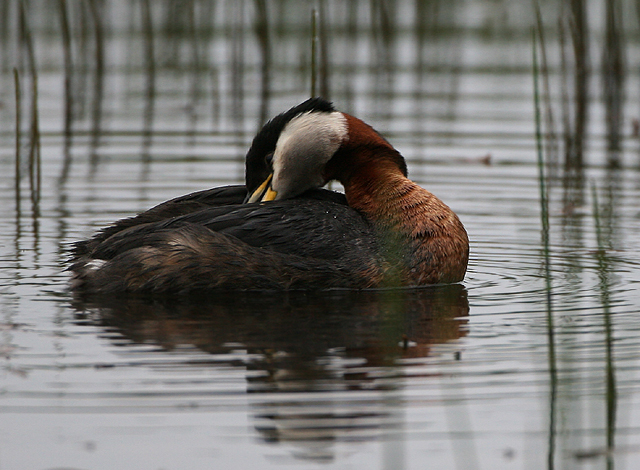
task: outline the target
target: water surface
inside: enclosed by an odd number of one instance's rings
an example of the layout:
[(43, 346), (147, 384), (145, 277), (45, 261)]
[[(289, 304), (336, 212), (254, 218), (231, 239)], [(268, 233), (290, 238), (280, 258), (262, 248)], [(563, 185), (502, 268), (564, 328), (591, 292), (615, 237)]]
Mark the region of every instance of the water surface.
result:
[[(321, 2), (317, 91), (381, 131), (408, 160), (410, 176), (456, 210), (471, 236), (471, 260), (464, 284), (412, 290), (276, 294), (250, 293), (176, 302), (111, 300), (84, 302), (68, 293), (65, 267), (69, 243), (89, 236), (100, 227), (183, 193), (242, 181), (244, 153), (262, 122), (310, 96), (311, 2), (150, 2), (66, 3), (4, 2), (1, 49), (0, 130), (0, 469), (223, 468), (491, 468), (636, 468), (640, 463), (640, 295), (638, 136), (638, 76), (632, 62), (638, 57), (637, 16), (631, 5), (615, 3), (613, 27), (606, 24), (606, 6), (586, 1), (588, 50), (579, 52), (580, 32), (571, 36), (566, 12), (553, 2), (542, 3), (548, 85), (541, 79), (544, 130), (557, 134), (557, 141), (545, 140), (550, 219), (548, 272), (542, 243), (531, 58), (532, 6), (507, 2)], [(40, 197), (29, 181), (34, 70), (37, 75), (37, 104), (42, 164)], [(21, 185), (16, 191), (14, 66), (18, 69), (22, 95)], [(603, 67), (603, 52), (624, 58), (625, 74), (607, 74), (616, 63)], [(582, 62), (589, 66), (586, 78), (576, 78)], [(22, 3), (27, 34), (19, 34)], [(615, 32), (624, 40), (619, 47), (609, 39)]]

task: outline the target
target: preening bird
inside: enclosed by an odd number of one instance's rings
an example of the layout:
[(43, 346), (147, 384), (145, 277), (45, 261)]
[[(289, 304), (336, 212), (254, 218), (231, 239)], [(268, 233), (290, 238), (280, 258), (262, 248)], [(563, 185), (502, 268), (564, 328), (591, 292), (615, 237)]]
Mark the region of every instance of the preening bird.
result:
[[(462, 281), (466, 272), (469, 250), (467, 233), (456, 214), (438, 198), (409, 179), (404, 158), (374, 129), (356, 117), (337, 111), (330, 102), (314, 97), (272, 119), (256, 135), (246, 157), (246, 185), (215, 188), (172, 199), (134, 217), (122, 220), (104, 229), (92, 238), (74, 245), (71, 265), (73, 289), (89, 293), (110, 293), (173, 294), (224, 290), (367, 288), (394, 286), (418, 286)], [(319, 188), (334, 179), (344, 186), (344, 194)]]

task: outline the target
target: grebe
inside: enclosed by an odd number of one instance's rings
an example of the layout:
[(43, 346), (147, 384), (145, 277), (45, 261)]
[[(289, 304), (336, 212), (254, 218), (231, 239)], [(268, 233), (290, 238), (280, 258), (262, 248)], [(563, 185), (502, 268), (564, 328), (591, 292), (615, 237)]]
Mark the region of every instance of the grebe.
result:
[[(247, 154), (245, 185), (211, 189), (170, 200), (132, 218), (122, 220), (104, 229), (91, 239), (75, 243), (71, 268), (73, 272), (72, 287), (87, 293), (185, 293), (214, 290), (368, 288), (392, 286), (415, 286), (462, 281), (466, 271), (469, 249), (467, 233), (455, 213), (435, 196), (407, 178), (407, 168), (403, 157), (374, 129), (357, 118), (335, 110), (330, 102), (315, 97), (272, 119), (257, 134)], [(345, 195), (318, 188), (333, 180), (339, 181), (344, 186)]]

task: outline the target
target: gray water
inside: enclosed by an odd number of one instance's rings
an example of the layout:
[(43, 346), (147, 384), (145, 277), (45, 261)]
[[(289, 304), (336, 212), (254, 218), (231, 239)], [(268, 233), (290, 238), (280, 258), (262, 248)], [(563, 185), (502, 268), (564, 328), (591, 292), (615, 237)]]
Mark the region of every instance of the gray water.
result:
[[(0, 469), (364, 468), (369, 469), (635, 469), (640, 465), (640, 255), (639, 90), (638, 12), (630, 2), (541, 2), (547, 66), (540, 75), (543, 132), (558, 139), (544, 138), (550, 226), (547, 265), (541, 223), (532, 72), (532, 30), (536, 25), (534, 8), (526, 2), (362, 2), (1, 2), (0, 44)], [(256, 130), (270, 117), (306, 99), (311, 91), (311, 9), (319, 12), (317, 93), (330, 97), (337, 107), (373, 125), (408, 159), (410, 176), (457, 211), (472, 240), (469, 269), (463, 285), (395, 291), (270, 294), (244, 293), (191, 302), (159, 303), (119, 299), (87, 304), (72, 298), (64, 269), (70, 243), (90, 236), (101, 227), (189, 191), (242, 182), (244, 155)], [(41, 155), (41, 193), (29, 179), (34, 70), (37, 77), (37, 105)], [(16, 189), (16, 112), (14, 66), (21, 85), (21, 178)], [(570, 16), (585, 5), (587, 49), (581, 53)], [(619, 56), (625, 72), (608, 75)], [(607, 5), (613, 5), (613, 21), (607, 27)], [(576, 73), (581, 62), (589, 66), (587, 75)]]

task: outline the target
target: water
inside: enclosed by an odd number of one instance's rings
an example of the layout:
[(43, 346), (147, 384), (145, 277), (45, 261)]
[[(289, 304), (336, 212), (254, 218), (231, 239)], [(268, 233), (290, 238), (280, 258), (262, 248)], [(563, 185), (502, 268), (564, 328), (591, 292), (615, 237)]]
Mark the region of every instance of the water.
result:
[[(566, 71), (563, 77), (558, 19), (567, 20), (553, 1), (542, 4), (554, 130), (566, 129), (584, 150), (572, 153), (560, 137), (558, 163), (549, 167), (551, 296), (549, 301), (542, 243), (536, 157), (530, 32), (535, 16), (528, 5), (505, 2), (321, 2), (321, 43), (332, 49), (327, 58), (320, 54), (318, 83), (341, 110), (357, 115), (383, 133), (408, 158), (410, 175), (457, 211), (472, 239), (469, 270), (464, 285), (405, 291), (316, 294), (247, 294), (177, 303), (122, 301), (83, 304), (69, 293), (64, 269), (69, 243), (89, 236), (98, 228), (180, 194), (242, 181), (244, 153), (261, 122), (308, 97), (310, 86), (310, 2), (266, 2), (266, 20), (260, 2), (67, 3), (72, 70), (66, 72), (60, 3), (24, 3), (38, 77), (38, 106), (42, 164), (42, 192), (34, 205), (29, 180), (30, 58), (16, 28), (20, 14), (17, 2), (3, 2), (0, 96), (0, 406), (0, 469), (223, 468), (519, 468), (636, 468), (640, 462), (640, 295), (638, 140), (633, 128), (638, 115), (637, 20), (632, 5), (620, 5), (627, 71), (621, 83), (623, 96), (606, 104), (601, 59), (606, 42), (605, 7), (593, 1), (587, 5), (590, 72), (583, 97), (571, 68), (580, 61), (566, 29)], [(15, 189), (15, 112), (13, 67), (19, 67), (22, 89), (22, 176), (19, 198)], [(562, 106), (564, 89), (581, 106)], [(621, 105), (622, 125), (613, 128), (617, 103)], [(592, 185), (598, 197), (599, 218), (595, 219)]]

